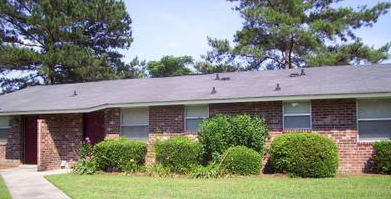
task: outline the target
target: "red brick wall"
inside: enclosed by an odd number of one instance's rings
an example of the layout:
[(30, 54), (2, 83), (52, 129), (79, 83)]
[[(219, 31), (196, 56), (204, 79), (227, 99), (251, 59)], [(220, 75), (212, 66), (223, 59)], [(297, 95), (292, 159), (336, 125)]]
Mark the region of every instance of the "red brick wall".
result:
[(149, 131), (152, 132), (156, 132), (157, 130), (158, 129), (165, 133), (183, 133), (184, 131), (184, 108), (183, 104), (178, 106), (155, 106), (149, 107)]
[(22, 121), (20, 116), (12, 116), (10, 119), (10, 131), (7, 142), (5, 143), (0, 143), (0, 166), (15, 166), (19, 165), (23, 156), (22, 129)]
[(256, 115), (265, 117), (267, 125), (269, 126), (270, 130), (274, 131), (278, 130), (282, 130), (282, 102), (255, 102), (251, 103), (236, 103), (214, 104), (210, 104), (209, 107), (210, 116), (212, 117), (218, 114), (237, 114), (246, 113), (254, 116)]
[(83, 138), (83, 133), (82, 114), (58, 114), (54, 115), (44, 115), (39, 117), (38, 122), (38, 171), (46, 170), (59, 169), (60, 167), (61, 161), (65, 160), (66, 161), (77, 160), (78, 156), (78, 152), (81, 146), (81, 142)]
[(312, 117), (312, 126), (313, 130), (317, 131), (317, 130), (321, 131), (334, 130), (356, 130), (356, 103), (355, 99), (337, 99), (335, 100), (312, 100), (311, 104), (312, 108), (311, 107)]
[(118, 138), (120, 134), (120, 123), (121, 125), (120, 118), (121, 118), (120, 113), (120, 108), (109, 108), (111, 109), (106, 109), (104, 110), (105, 118), (104, 117), (105, 123), (105, 130), (106, 138)]

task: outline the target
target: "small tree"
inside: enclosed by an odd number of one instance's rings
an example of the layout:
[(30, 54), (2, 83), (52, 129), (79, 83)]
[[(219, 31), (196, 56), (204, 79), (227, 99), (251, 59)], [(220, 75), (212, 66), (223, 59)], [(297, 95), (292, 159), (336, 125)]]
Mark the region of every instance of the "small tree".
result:
[(265, 140), (268, 135), (268, 129), (264, 119), (259, 117), (252, 117), (247, 114), (242, 114), (234, 116), (222, 115), (218, 115), (215, 117), (204, 120), (201, 125), (200, 129), (199, 140), (203, 144), (205, 152), (205, 160), (208, 161), (213, 158), (217, 158), (229, 148), (233, 146), (245, 146), (252, 149), (256, 151), (262, 155), (264, 152), (264, 147), (263, 147)]

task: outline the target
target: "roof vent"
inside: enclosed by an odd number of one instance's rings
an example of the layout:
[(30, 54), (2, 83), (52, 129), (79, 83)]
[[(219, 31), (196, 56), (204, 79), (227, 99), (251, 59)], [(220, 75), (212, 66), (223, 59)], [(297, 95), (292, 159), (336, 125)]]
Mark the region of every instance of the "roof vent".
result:
[(301, 69), (300, 75), (302, 75), (300, 76), (306, 75), (304, 69)]
[(219, 74), (216, 74), (216, 78), (215, 76), (214, 80), (220, 80)]
[(292, 73), (288, 76), (291, 77), (297, 77), (301, 75), (298, 73)]
[(72, 96), (73, 96), (73, 97), (78, 95), (75, 89), (74, 92)]
[(215, 87), (213, 87), (211, 93), (212, 94), (218, 93), (217, 92), (216, 90)]
[(223, 77), (220, 79), (224, 81), (225, 80), (230, 80), (230, 77)]
[(275, 89), (275, 91), (280, 91), (281, 89), (280, 85), (279, 84), (278, 82)]

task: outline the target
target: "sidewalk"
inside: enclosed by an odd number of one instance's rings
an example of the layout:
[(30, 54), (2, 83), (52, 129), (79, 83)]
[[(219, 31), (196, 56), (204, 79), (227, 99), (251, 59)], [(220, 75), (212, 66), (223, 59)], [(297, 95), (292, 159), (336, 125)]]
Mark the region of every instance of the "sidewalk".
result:
[(37, 172), (35, 167), (27, 166), (29, 167), (22, 167), (4, 170), (0, 171), (0, 175), (1, 174), (10, 192), (13, 199), (70, 199), (69, 197), (56, 187), (49, 182), (44, 178), (45, 175), (67, 173), (69, 170), (57, 170), (42, 172)]

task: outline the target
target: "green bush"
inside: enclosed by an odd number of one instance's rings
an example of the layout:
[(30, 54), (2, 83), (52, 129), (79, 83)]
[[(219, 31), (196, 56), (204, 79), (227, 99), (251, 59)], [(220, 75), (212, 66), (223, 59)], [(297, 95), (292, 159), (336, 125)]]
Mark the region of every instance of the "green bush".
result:
[(262, 164), (262, 158), (260, 154), (254, 150), (251, 149), (244, 146), (236, 146), (228, 149), (227, 149), (221, 157), (221, 167), (220, 169), (229, 174), (249, 175), (252, 174), (259, 174)]
[(146, 172), (149, 176), (156, 177), (167, 177), (171, 175), (171, 173), (170, 168), (164, 166), (160, 164), (155, 164), (146, 167)]
[(391, 174), (391, 141), (384, 141), (380, 142), (375, 142), (374, 146), (375, 150), (375, 154), (374, 158), (375, 162), (375, 170), (377, 173), (384, 174)]
[(94, 152), (98, 167), (99, 168), (104, 171), (111, 170), (120, 170), (132, 160), (138, 165), (143, 165), (144, 163), (147, 150), (147, 144), (143, 142), (129, 139), (125, 137), (121, 137), (120, 139), (116, 140), (112, 139), (106, 140), (95, 145), (95, 152)]
[(201, 179), (216, 178), (223, 174), (224, 173), (221, 173), (219, 169), (216, 165), (217, 164), (212, 164), (205, 166), (205, 167), (201, 165), (194, 166), (189, 170), (188, 174), (191, 178), (195, 179), (199, 178)]
[(289, 133), (276, 138), (272, 143), (270, 149), (270, 159), (274, 169), (278, 172), (286, 173), (292, 176), (309, 177), (332, 177), (337, 173), (338, 165), (338, 150), (335, 142), (329, 138), (325, 136), (313, 133)]
[(205, 156), (205, 160), (209, 161), (214, 158), (215, 160), (225, 151), (230, 147), (235, 146), (245, 146), (252, 149), (256, 151), (260, 154), (264, 154), (264, 142), (268, 135), (268, 129), (263, 118), (253, 117), (253, 118), (246, 114), (231, 116), (225, 115), (218, 115), (215, 117), (210, 118), (203, 121), (200, 127), (200, 131), (199, 136), (200, 141), (203, 145), (206, 153)]
[(164, 141), (159, 141), (155, 143), (155, 147), (156, 161), (166, 167), (169, 167), (172, 172), (183, 173), (187, 171), (191, 166), (200, 164), (202, 159), (203, 149), (201, 143), (189, 139), (184, 137), (180, 137), (176, 138), (172, 138), (168, 140)]
[(73, 172), (81, 175), (86, 174), (91, 175), (97, 172), (98, 170), (97, 164), (95, 159), (93, 158), (83, 158), (85, 159), (80, 159), (76, 164), (72, 165), (72, 168)]

